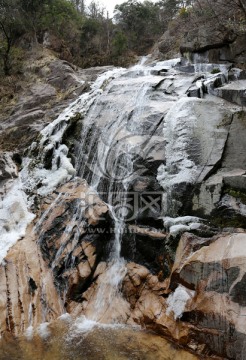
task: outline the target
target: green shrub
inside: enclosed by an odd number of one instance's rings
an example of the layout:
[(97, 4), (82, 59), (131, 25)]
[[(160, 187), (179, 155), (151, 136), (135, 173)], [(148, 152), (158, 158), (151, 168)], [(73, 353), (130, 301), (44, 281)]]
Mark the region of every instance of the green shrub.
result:
[(211, 70), (211, 74), (216, 74), (221, 72), (222, 71), (218, 68), (214, 68)]

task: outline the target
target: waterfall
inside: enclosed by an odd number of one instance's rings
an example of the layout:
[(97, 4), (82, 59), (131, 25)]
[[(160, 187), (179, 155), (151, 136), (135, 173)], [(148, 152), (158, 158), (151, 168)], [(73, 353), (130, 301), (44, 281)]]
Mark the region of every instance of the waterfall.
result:
[[(98, 264), (91, 289), (90, 300), (83, 303), (83, 313), (90, 321), (106, 323), (126, 323), (130, 310), (130, 304), (121, 296), (121, 284), (127, 272), (127, 261), (122, 255), (122, 240), (130, 225), (146, 226), (146, 224), (160, 221), (162, 217), (175, 214), (180, 206), (180, 199), (173, 200), (171, 191), (179, 185), (194, 183), (201, 172), (200, 168), (189, 152), (189, 143), (197, 126), (197, 110), (202, 100), (187, 97), (187, 91), (194, 82), (189, 74), (181, 74), (176, 67), (181, 59), (176, 59), (144, 65), (145, 58), (140, 63), (129, 69), (116, 69), (105, 72), (92, 84), (90, 92), (83, 94), (60, 114), (58, 118), (41, 131), (40, 141), (32, 145), (30, 157), (25, 160), (25, 165), (22, 171), (22, 180), (25, 188), (31, 195), (28, 201), (34, 201), (34, 195), (44, 196), (55, 190), (57, 186), (77, 177), (85, 180), (90, 187), (92, 196), (97, 195), (107, 204), (112, 222), (109, 238), (110, 248), (107, 259)], [(74, 233), (71, 241), (74, 222), (84, 225), (85, 200), (81, 199), (71, 217), (71, 225), (65, 227), (63, 243), (52, 260), (51, 267), (54, 271), (61, 260), (64, 249), (70, 245), (71, 248), (80, 241), (80, 232)], [(63, 140), (70, 119), (79, 115), (82, 122), (79, 144), (76, 149), (73, 163), (69, 155), (69, 149)], [(58, 195), (56, 199), (45, 211), (36, 226), (38, 233), (44, 220), (59, 203), (62, 196)], [(154, 204), (161, 184), (164, 193), (162, 203), (156, 211)], [(75, 259), (71, 256), (65, 263), (67, 271), (75, 266)], [(144, 193), (146, 189), (150, 189), (150, 203), (146, 203), (146, 198), (136, 202)], [(204, 76), (203, 84), (215, 75)], [(151, 178), (151, 186), (146, 182), (146, 178)], [(53, 159), (47, 163), (48, 154)], [(67, 288), (63, 288), (65, 300)], [(179, 222), (172, 225), (178, 227)], [(188, 224), (195, 219), (189, 219)], [(40, 238), (42, 242), (42, 232)]]
[[(45, 195), (55, 189), (58, 185), (76, 176), (86, 180), (91, 189), (92, 195), (96, 193), (109, 206), (113, 227), (110, 231), (113, 236), (107, 262), (103, 271), (99, 276), (92, 299), (85, 309), (84, 313), (91, 321), (110, 322), (126, 322), (129, 311), (129, 305), (122, 297), (120, 291), (122, 281), (127, 272), (125, 259), (121, 256), (121, 243), (128, 219), (139, 212), (139, 208), (133, 209), (128, 202), (129, 187), (147, 170), (138, 166), (144, 159), (153, 156), (151, 152), (156, 145), (163, 144), (161, 122), (163, 118), (163, 105), (157, 109), (154, 101), (158, 95), (164, 105), (165, 95), (161, 92), (157, 94), (154, 87), (160, 82), (160, 77), (151, 75), (153, 71), (158, 71), (167, 65), (171, 70), (178, 60), (163, 62), (153, 67), (143, 66), (144, 61), (128, 70), (122, 69), (110, 70), (99, 77), (91, 87), (91, 92), (82, 95), (75, 101), (52, 123), (42, 131), (40, 142), (32, 145), (31, 151), (36, 153), (39, 161), (37, 166), (31, 158), (26, 160), (22, 175), (26, 189), (36, 192), (40, 195)], [(80, 139), (80, 145), (76, 155), (74, 166), (68, 156), (68, 148), (63, 142), (63, 137), (68, 125), (69, 118), (75, 116), (78, 112), (83, 116), (83, 124)], [(54, 270), (59, 264), (63, 251), (69, 244), (73, 226), (67, 226), (64, 232), (64, 240), (50, 266)], [(62, 196), (58, 195), (56, 199), (44, 213), (36, 226), (36, 231), (39, 232), (43, 221), (59, 203)], [(72, 225), (76, 219), (78, 223), (83, 222), (84, 208), (82, 201), (72, 216)], [(52, 154), (52, 161), (48, 167), (44, 164), (48, 154)], [(78, 243), (80, 234), (79, 230), (73, 239), (73, 243)], [(72, 268), (74, 260), (70, 259), (69, 264)]]
[[(124, 259), (121, 255), (121, 241), (125, 226), (125, 221), (128, 215), (127, 206), (127, 196), (130, 183), (135, 176), (133, 167), (134, 161), (134, 152), (131, 152), (135, 145), (135, 142), (132, 135), (134, 131), (134, 122), (141, 118), (148, 90), (150, 86), (149, 83), (144, 83), (137, 87), (134, 94), (124, 108), (120, 107), (118, 103), (108, 101), (103, 99), (111, 96), (114, 92), (115, 82), (112, 82), (102, 96), (96, 100), (93, 106), (89, 111), (85, 120), (83, 130), (81, 136), (83, 140), (76, 166), (77, 175), (85, 179), (104, 201), (108, 204), (114, 224), (114, 229), (111, 229), (114, 235), (114, 240), (110, 251), (107, 268), (101, 276), (101, 281), (99, 284), (92, 311), (90, 310), (92, 320), (99, 321), (108, 321), (108, 317), (113, 322), (122, 320), (121, 315), (112, 313), (115, 302), (121, 302), (123, 307), (128, 311), (129, 305), (120, 296), (119, 289), (122, 281), (126, 273), (126, 264)], [(105, 125), (103, 115), (106, 114), (107, 120)], [(123, 81), (129, 83), (127, 76)], [(143, 65), (139, 65), (137, 71)], [(129, 125), (129, 118), (131, 122)]]

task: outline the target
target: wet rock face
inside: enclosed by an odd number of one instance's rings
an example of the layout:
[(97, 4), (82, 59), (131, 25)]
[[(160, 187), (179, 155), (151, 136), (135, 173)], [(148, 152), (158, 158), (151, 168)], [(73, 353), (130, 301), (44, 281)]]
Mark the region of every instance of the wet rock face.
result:
[(244, 148), (244, 139), (246, 135), (246, 131), (245, 112), (243, 111), (233, 115), (224, 147), (221, 154), (221, 158), (218, 164), (220, 166), (214, 168), (214, 174), (212, 173), (210, 177), (205, 178), (199, 189), (195, 193), (193, 200), (193, 210), (200, 212), (201, 215), (208, 215), (212, 214), (212, 218), (216, 219), (217, 223), (221, 226), (240, 226), (245, 227), (245, 203), (244, 194), (245, 188), (244, 184), (246, 167), (246, 158)]
[(36, 224), (36, 231), (38, 238), (38, 242), (44, 258), (52, 270), (56, 285), (60, 292), (65, 294), (64, 302), (71, 300), (81, 301), (81, 297), (83, 293), (91, 284), (92, 277), (99, 262), (106, 258), (111, 235), (109, 230), (111, 221), (108, 212), (108, 208), (88, 186), (85, 181), (76, 178), (58, 189), (57, 191), (44, 199), (42, 207), (43, 213), (41, 217), (41, 222)]
[(230, 109), (215, 101), (192, 98), (183, 98), (178, 101), (175, 108), (170, 109), (165, 119), (165, 124), (163, 132), (166, 143), (166, 164), (159, 167), (158, 180), (163, 187), (166, 195), (166, 201), (165, 210), (167, 215), (177, 215), (178, 211), (183, 207), (183, 214), (189, 212), (192, 191), (192, 184), (198, 184), (210, 176), (210, 174), (216, 171), (221, 161), (224, 152), (232, 118), (232, 113), (230, 113)]
[(13, 154), (8, 152), (0, 152), (0, 185), (4, 184), (5, 182), (18, 176), (18, 170), (16, 164), (13, 160)]
[(164, 271), (163, 257), (165, 240), (167, 235), (165, 234), (163, 230), (159, 229), (133, 225), (129, 225), (127, 233), (123, 236), (122, 241), (122, 249), (121, 254), (127, 261), (134, 262), (141, 265), (145, 266), (150, 272), (156, 275), (159, 274), (161, 275)]
[[(245, 280), (245, 248), (244, 246), (246, 238), (244, 232), (241, 233), (227, 234), (215, 237), (202, 244), (202, 239), (196, 238), (187, 234), (183, 235), (178, 248), (171, 278), (171, 284), (183, 284), (185, 287), (196, 291), (196, 295), (190, 304), (189, 309), (184, 312), (181, 320), (193, 326), (193, 330), (199, 340), (204, 342), (209, 349), (213, 352), (230, 359), (242, 359), (242, 356), (246, 342), (246, 329), (243, 317), (245, 309), (244, 290), (243, 288)], [(206, 329), (207, 336), (204, 336), (203, 329)], [(199, 243), (201, 247), (196, 248)], [(235, 347), (235, 340), (238, 345)]]
[[(235, 220), (240, 227), (244, 225), (246, 211), (245, 182), (246, 161), (244, 147), (246, 135), (245, 126), (245, 112), (240, 110), (238, 105), (224, 100), (225, 95), (214, 97), (216, 91), (226, 90), (222, 77), (212, 78), (212, 96), (206, 93), (205, 98), (191, 97), (204, 95), (204, 75), (191, 75), (181, 69), (162, 64), (147, 70), (140, 66), (128, 72), (114, 72), (100, 80), (91, 92), (78, 100), (72, 112), (70, 108), (44, 130), (30, 152), (31, 160), (23, 175), (23, 181), (30, 196), (34, 196), (33, 209), (37, 215), (34, 228), (30, 227), (27, 236), (13, 246), (0, 269), (1, 282), (0, 309), (1, 331), (7, 330), (16, 334), (22, 333), (30, 326), (35, 326), (43, 321), (51, 321), (65, 311), (76, 317), (83, 315), (93, 320), (108, 323), (115, 321), (146, 326), (165, 335), (201, 354), (217, 354), (226, 358), (239, 360), (245, 345), (244, 311), (246, 307), (245, 298), (245, 234), (242, 229), (211, 237), (212, 230), (205, 225), (200, 228), (200, 219), (188, 216), (179, 223), (170, 218), (163, 223), (163, 215), (198, 214), (214, 220), (220, 219), (222, 228), (226, 219)], [(48, 84), (36, 85), (30, 89), (28, 101), (22, 100), (27, 112), (19, 119), (25, 126), (44, 114), (47, 98), (54, 100), (59, 92), (68, 91), (74, 80), (74, 91), (84, 92), (88, 86), (77, 88), (78, 83), (74, 68), (65, 62), (55, 62), (41, 69), (43, 76), (47, 76)], [(17, 168), (10, 153), (4, 153), (0, 160), (1, 172), (0, 181), (7, 181), (16, 176)], [(117, 224), (124, 231), (118, 255), (114, 257)], [(95, 68), (84, 73), (85, 81), (103, 71)], [(207, 238), (186, 233), (180, 238), (179, 229), (202, 234)], [(118, 201), (117, 194), (123, 194), (125, 201)], [(126, 208), (125, 218), (116, 218)], [(32, 108), (38, 104), (31, 101), (34, 96), (41, 108)], [(101, 316), (94, 318), (97, 311)], [(90, 185), (99, 192), (91, 190)]]
[(7, 256), (4, 261), (0, 266), (0, 332), (3, 333), (9, 332), (17, 336), (24, 333), (30, 326), (35, 327), (44, 322), (49, 322), (55, 319), (63, 313), (63, 305), (54, 284), (52, 274), (42, 257), (39, 247), (33, 235), (31, 226), (27, 232), (25, 238), (20, 241), (9, 251)]
[[(179, 99), (176, 103), (176, 107), (169, 110), (164, 119), (163, 135), (165, 143), (165, 155), (166, 161), (159, 167), (157, 178), (164, 190), (163, 210), (166, 215), (173, 216), (190, 214), (211, 219), (216, 225), (225, 226), (238, 226), (245, 227), (245, 201), (239, 196), (234, 196), (238, 190), (244, 192), (244, 182), (246, 167), (246, 157), (244, 149), (244, 141), (246, 134), (245, 112), (232, 103), (242, 104), (244, 97), (245, 80), (235, 81), (227, 85), (221, 84), (218, 88), (214, 87), (217, 77), (212, 78), (213, 85), (210, 89), (210, 80), (205, 81), (201, 75), (195, 77), (196, 89), (202, 91), (204, 85), (210, 93), (219, 96), (200, 99), (191, 97)], [(218, 97), (221, 97), (228, 101), (220, 101)], [(190, 96), (189, 91), (193, 91), (192, 87), (187, 90)], [(219, 219), (225, 219), (224, 224)]]

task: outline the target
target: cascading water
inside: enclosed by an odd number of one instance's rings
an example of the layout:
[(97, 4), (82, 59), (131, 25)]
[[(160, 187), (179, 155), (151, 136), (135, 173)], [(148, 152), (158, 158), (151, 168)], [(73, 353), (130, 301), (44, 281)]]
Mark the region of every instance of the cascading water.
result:
[[(110, 210), (113, 226), (110, 231), (113, 236), (106, 266), (98, 278), (96, 289), (90, 303), (85, 306), (85, 315), (94, 321), (109, 322), (126, 322), (129, 310), (129, 305), (120, 294), (121, 283), (126, 273), (125, 261), (121, 254), (121, 245), (122, 235), (125, 230), (127, 217), (132, 216), (132, 209), (127, 200), (129, 189), (137, 178), (147, 171), (139, 165), (139, 159), (149, 158), (160, 163), (158, 147), (163, 147), (163, 140), (161, 134), (162, 113), (166, 108), (164, 101), (166, 96), (162, 93), (156, 94), (154, 89), (160, 78), (151, 74), (152, 70), (156, 71), (166, 65), (162, 62), (156, 69), (139, 64), (129, 70), (121, 69), (110, 70), (99, 77), (91, 87), (91, 91), (83, 95), (73, 103), (52, 123), (42, 131), (40, 142), (32, 145), (31, 151), (37, 157), (34, 162), (31, 158), (25, 161), (22, 177), (25, 187), (32, 195), (36, 193), (43, 196), (55, 189), (59, 184), (69, 180), (74, 176), (85, 179), (90, 186), (92, 194), (98, 193), (99, 197), (104, 200)], [(70, 118), (75, 117), (79, 112), (83, 118), (82, 130), (79, 150), (76, 154), (74, 167), (68, 155), (68, 147), (62, 142)], [(55, 271), (61, 260), (64, 249), (69, 247), (73, 225), (67, 225), (63, 235), (63, 244), (57, 252), (51, 264), (51, 268)], [(40, 232), (42, 222), (47, 218), (54, 208), (60, 204), (60, 195), (43, 214), (41, 219), (36, 226), (36, 232)], [(84, 206), (83, 200), (77, 207), (72, 217), (71, 222), (83, 223)], [(72, 268), (75, 260), (71, 255), (71, 259), (65, 259), (65, 266)], [(156, 108), (155, 97), (159, 96), (163, 104)], [(73, 239), (73, 243), (78, 242), (80, 237), (79, 228)], [(123, 310), (119, 312), (113, 310), (114, 306)], [(172, 67), (178, 60), (168, 63)], [(52, 161), (47, 162), (48, 155), (52, 157)], [(42, 231), (39, 236), (41, 245), (42, 237)], [(133, 209), (133, 213), (137, 213), (139, 209)], [(66, 288), (64, 295), (64, 300), (66, 295)]]
[[(108, 343), (101, 334), (110, 334), (115, 349), (116, 332), (127, 334), (121, 340), (129, 348), (124, 358), (162, 359), (159, 355), (146, 355), (127, 345), (136, 328), (131, 325), (140, 324), (153, 329), (161, 329), (176, 341), (180, 340), (195, 351), (216, 352), (218, 343), (224, 344), (224, 336), (228, 336), (228, 355), (233, 348), (231, 330), (236, 334), (241, 331), (241, 321), (237, 322), (235, 309), (243, 310), (232, 291), (243, 279), (232, 268), (241, 254), (245, 234), (239, 229), (227, 236), (208, 238), (215, 232), (199, 216), (209, 217), (214, 214), (245, 215), (245, 205), (229, 193), (224, 194), (225, 186), (232, 186), (244, 180), (245, 169), (233, 169), (238, 157), (245, 168), (245, 160), (241, 152), (245, 127), (241, 122), (245, 115), (240, 109), (245, 100), (245, 80), (239, 80), (246, 75), (237, 69), (230, 70), (228, 65), (194, 64), (182, 65), (178, 59), (147, 65), (144, 60), (130, 69), (114, 69), (106, 72), (90, 85), (90, 91), (83, 94), (42, 131), (30, 148), (29, 158), (23, 159), (23, 168), (17, 179), (17, 168), (7, 169), (9, 176), (0, 211), (0, 262), (0, 276), (3, 281), (2, 311), (0, 319), (0, 332), (9, 331), (16, 335), (25, 334), (28, 354), (30, 345), (43, 340), (49, 352), (52, 337), (57, 338), (58, 358), (65, 349), (71, 358), (78, 349), (76, 358), (86, 357), (85, 349), (92, 353), (88, 358), (95, 359), (100, 351), (99, 343)], [(204, 343), (204, 321), (208, 318), (206, 333), (215, 334), (219, 327), (223, 339), (215, 337), (214, 349)], [(227, 272), (232, 269), (237, 277), (230, 289), (217, 275), (224, 275), (225, 263)], [(209, 260), (214, 265), (204, 276), (203, 266)], [(195, 283), (189, 268), (198, 263)], [(210, 294), (218, 303), (216, 309), (210, 305)], [(186, 231), (194, 234), (185, 234), (175, 250), (180, 235)], [(202, 318), (196, 316), (196, 325), (192, 314), (202, 314)], [(239, 149), (234, 148), (238, 137), (240, 144)], [(221, 313), (226, 319), (221, 327)], [(234, 244), (239, 244), (234, 256)], [(94, 332), (96, 343), (86, 341), (93, 339)]]
[[(180, 73), (175, 67), (181, 59), (175, 59), (145, 66), (141, 63), (129, 69), (117, 69), (111, 70), (98, 77), (95, 83), (91, 85), (91, 92), (82, 95), (73, 103), (52, 123), (42, 131), (40, 143), (33, 144), (32, 150), (38, 158), (34, 161), (28, 158), (22, 174), (23, 181), (27, 189), (42, 196), (52, 191), (59, 185), (75, 177), (83, 178), (89, 185), (93, 197), (96, 193), (107, 204), (113, 224), (110, 230), (110, 247), (106, 261), (99, 264), (90, 296), (90, 301), (86, 300), (83, 305), (83, 313), (89, 320), (107, 323), (126, 322), (130, 311), (128, 302), (123, 299), (120, 292), (121, 285), (127, 271), (125, 260), (122, 256), (121, 242), (129, 220), (131, 224), (137, 224), (142, 209), (128, 201), (132, 188), (138, 196), (145, 190), (147, 177), (153, 178), (152, 189), (157, 190), (157, 178), (167, 195), (172, 193), (172, 188), (182, 182), (193, 183), (201, 171), (190, 158), (187, 148), (187, 138), (191, 137), (197, 121), (196, 112), (191, 117), (190, 108), (185, 105), (191, 103), (187, 95), (191, 82), (190, 75)], [(71, 224), (66, 226), (63, 236), (63, 244), (58, 250), (51, 264), (52, 269), (56, 271), (65, 249), (71, 245), (71, 235), (74, 230), (74, 222), (83, 226), (84, 220), (85, 203), (83, 199), (77, 205), (72, 216)], [(62, 140), (68, 127), (69, 119), (79, 114), (82, 119), (82, 128), (79, 147), (76, 152), (73, 166), (69, 154), (69, 150)], [(60, 201), (60, 194), (55, 201), (45, 212), (36, 226), (38, 232), (43, 221)], [(75, 266), (75, 256), (65, 257), (66, 271)], [(80, 233), (79, 228), (72, 239), (73, 244), (79, 243)], [(164, 204), (165, 215), (172, 210), (168, 199)], [(201, 99), (193, 99), (192, 106), (200, 103)], [(188, 119), (185, 130), (183, 119), (184, 114)], [(155, 215), (157, 220), (163, 215), (160, 210)], [(148, 213), (152, 211), (151, 207), (144, 206)], [(178, 201), (173, 210), (174, 214), (179, 205)], [(48, 155), (52, 156), (52, 161), (47, 162)], [(189, 218), (185, 222), (192, 223), (193, 219)], [(63, 288), (65, 300), (67, 288)], [(180, 107), (180, 115), (175, 114)], [(41, 232), (39, 241), (43, 241)]]
[[(120, 302), (127, 313), (129, 306), (121, 297), (119, 291), (120, 285), (126, 273), (125, 259), (121, 257), (121, 241), (125, 226), (125, 219), (128, 215), (127, 210), (127, 195), (130, 184), (134, 175), (133, 162), (134, 164), (134, 154), (132, 150), (134, 143), (130, 132), (134, 130), (129, 122), (130, 117), (133, 124), (135, 120), (141, 118), (141, 114), (143, 110), (149, 84), (144, 83), (136, 89), (134, 96), (130, 99), (125, 108), (120, 108), (118, 103), (104, 103), (102, 98), (98, 99), (89, 111), (85, 120), (81, 138), (84, 139), (83, 145), (79, 154), (76, 166), (78, 175), (86, 180), (90, 185), (108, 205), (114, 222), (114, 229), (111, 229), (114, 234), (114, 240), (111, 247), (106, 271), (102, 274), (95, 298), (95, 304), (89, 306), (90, 317), (96, 321), (118, 321), (123, 320), (120, 314), (114, 314), (113, 309), (115, 301), (118, 307)], [(114, 93), (114, 83), (107, 87), (104, 97)], [(104, 113), (107, 117), (107, 124), (104, 123)]]

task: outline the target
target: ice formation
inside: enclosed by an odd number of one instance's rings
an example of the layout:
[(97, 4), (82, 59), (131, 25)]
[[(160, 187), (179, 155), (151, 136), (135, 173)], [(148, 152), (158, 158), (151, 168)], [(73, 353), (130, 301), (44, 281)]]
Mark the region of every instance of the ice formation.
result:
[(21, 239), (25, 234), (27, 226), (35, 217), (35, 215), (29, 212), (27, 204), (27, 199), (26, 195), (22, 189), (22, 184), (19, 178), (14, 182), (11, 188), (6, 195), (3, 200), (0, 206), (0, 264), (6, 256), (9, 249), (15, 244), (17, 240)]

